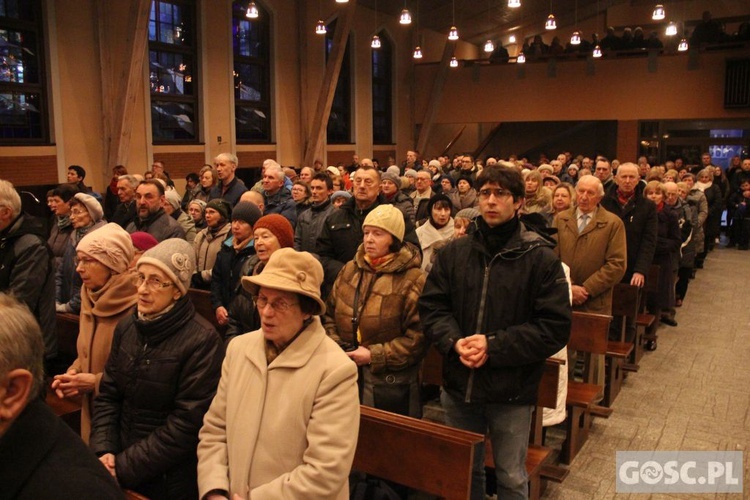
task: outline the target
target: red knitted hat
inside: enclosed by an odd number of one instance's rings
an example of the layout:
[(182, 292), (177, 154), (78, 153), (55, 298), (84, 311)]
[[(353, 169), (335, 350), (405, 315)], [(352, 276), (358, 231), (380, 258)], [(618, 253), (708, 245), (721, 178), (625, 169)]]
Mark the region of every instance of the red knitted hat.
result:
[(268, 229), (278, 240), (281, 248), (293, 247), (294, 243), (294, 230), (288, 220), (280, 214), (271, 214), (261, 217), (253, 226), (254, 231), (260, 228)]

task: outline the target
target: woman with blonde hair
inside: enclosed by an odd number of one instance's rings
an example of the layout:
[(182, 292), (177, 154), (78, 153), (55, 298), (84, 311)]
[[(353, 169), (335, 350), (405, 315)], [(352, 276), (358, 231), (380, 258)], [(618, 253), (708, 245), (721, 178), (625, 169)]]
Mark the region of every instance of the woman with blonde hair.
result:
[(566, 182), (563, 182), (554, 188), (552, 195), (552, 201), (551, 205), (555, 215), (566, 210), (575, 205), (576, 198), (575, 191), (572, 185)]
[(525, 192), (524, 213), (541, 213), (545, 218), (549, 218), (552, 213), (551, 196), (550, 190), (543, 185), (543, 181), (541, 173), (537, 170), (532, 170), (527, 175), (525, 179)]

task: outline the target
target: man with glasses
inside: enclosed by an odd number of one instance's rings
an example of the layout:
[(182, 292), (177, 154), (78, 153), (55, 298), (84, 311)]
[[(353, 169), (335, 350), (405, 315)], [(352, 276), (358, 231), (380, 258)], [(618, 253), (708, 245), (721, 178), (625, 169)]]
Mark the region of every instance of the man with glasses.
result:
[(456, 181), (461, 177), (466, 177), (471, 178), (473, 184), (475, 183), (477, 176), (478, 172), (473, 159), (472, 155), (467, 154), (460, 157), (460, 161), (459, 168), (452, 171), (451, 174)]
[(185, 239), (185, 232), (178, 222), (164, 211), (163, 206), (165, 202), (165, 193), (164, 186), (158, 180), (145, 180), (136, 188), (135, 197), (137, 216), (125, 229), (131, 234), (138, 231), (149, 233), (159, 242), (172, 238), (178, 238)]
[[(525, 462), (532, 413), (546, 358), (557, 352), (568, 342), (571, 320), (568, 284), (561, 264), (553, 250), (555, 242), (523, 225), (518, 216), (525, 192), (523, 178), (514, 168), (491, 167), (483, 170), (477, 179), (480, 217), (476, 219), (477, 229), (472, 235), (456, 240), (441, 250), (428, 277), (419, 302), (419, 312), (425, 334), (444, 356), (441, 401), (448, 425), (491, 436), (499, 498), (527, 498), (528, 492)], [(475, 447), (471, 499), (484, 499), (484, 442)]]
[[(354, 175), (353, 186), (354, 190), (353, 197), (349, 199), (337, 210), (333, 210), (326, 219), (316, 243), (316, 252), (323, 266), (325, 274), (324, 284), (327, 290), (331, 288), (336, 277), (345, 263), (354, 258), (357, 249), (363, 238), (362, 224), (367, 214), (383, 202), (380, 192), (381, 187), (381, 173), (370, 164), (364, 164), (364, 159)], [(410, 220), (405, 220), (405, 242), (413, 245), (421, 253), (418, 237)]]
[(418, 223), (427, 219), (429, 216), (427, 209), (428, 202), (435, 194), (432, 189), (432, 178), (430, 170), (420, 170), (416, 175), (416, 181), (415, 179), (416, 189), (410, 194), (416, 213), (416, 220)]
[[(40, 324), (44, 340), (44, 353), (45, 363), (52, 361), (57, 355), (58, 349), (56, 331), (55, 300), (55, 272), (54, 257), (47, 244), (47, 238), (44, 226), (40, 220), (23, 214), (21, 200), (12, 183), (0, 178), (0, 292), (11, 294), (19, 301), (26, 305)], [(46, 366), (46, 373), (57, 373), (56, 369)]]

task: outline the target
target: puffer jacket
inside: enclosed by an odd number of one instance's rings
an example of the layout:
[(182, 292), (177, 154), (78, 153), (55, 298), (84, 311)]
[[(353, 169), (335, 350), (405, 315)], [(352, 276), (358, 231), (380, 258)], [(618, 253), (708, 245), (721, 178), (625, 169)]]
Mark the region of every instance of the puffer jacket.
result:
[(144, 321), (133, 314), (122, 320), (115, 329), (111, 352), (100, 383), (99, 395), (94, 402), (94, 417), (89, 447), (99, 456), (109, 453), (115, 454), (117, 480), (122, 487), (131, 489), (153, 499), (165, 498), (176, 499), (197, 498), (197, 443), (203, 417), (214, 397), (220, 376), (224, 352), (223, 342), (211, 324), (196, 313), (188, 297), (181, 297), (172, 309), (152, 321)]
[(218, 252), (222, 249), (222, 244), (227, 237), (231, 229), (231, 225), (228, 221), (215, 232), (210, 228), (205, 228), (198, 233), (193, 243), (197, 259), (197, 263), (196, 274), (193, 280), (192, 286), (199, 288), (206, 289), (210, 288), (212, 270), (215, 264)]
[(227, 308), (228, 314), (227, 328), (224, 335), (226, 345), (235, 337), (250, 332), (254, 331), (260, 328), (260, 318), (252, 295), (242, 286), (241, 282), (242, 276), (253, 276), (259, 274), (265, 265), (260, 262), (257, 254), (252, 254), (244, 261), (240, 271), (240, 277), (235, 290), (235, 294)]
[(211, 293), (211, 301), (214, 311), (220, 307), (224, 307), (228, 309), (237, 293), (245, 262), (256, 254), (254, 243), (252, 239), (240, 252), (236, 252), (233, 246), (233, 236), (231, 236), (223, 241), (221, 249), (216, 256), (216, 260), (212, 272), (210, 289)]
[[(399, 371), (418, 364), (424, 356), (427, 347), (420, 322), (417, 303), (425, 281), (424, 273), (420, 270), (421, 261), (420, 252), (405, 244), (392, 261), (377, 272), (365, 261), (363, 245), (360, 245), (355, 258), (346, 264), (337, 278), (328, 300), (324, 324), (328, 335), (344, 348), (359, 343), (371, 351), (371, 371), (375, 374), (387, 371)], [(352, 322), (355, 294), (359, 287), (358, 303), (360, 340), (356, 342)]]
[(316, 247), (316, 241), (328, 216), (335, 208), (328, 197), (324, 202), (310, 205), (309, 209), (304, 211), (298, 215), (297, 224), (295, 229), (294, 248), (298, 251), (305, 251), (315, 253)]
[(55, 217), (51, 227), (50, 235), (47, 241), (49, 246), (51, 249), (55, 258), (55, 269), (60, 267), (65, 251), (68, 246), (71, 235), (74, 230), (69, 218), (65, 220), (66, 225), (60, 226), (60, 217)]
[(26, 215), (20, 215), (4, 230), (0, 232), (0, 292), (12, 293), (17, 300), (26, 304), (40, 325), (45, 345), (45, 360), (57, 356), (58, 345), (56, 331), (55, 298), (55, 282), (54, 257), (46, 242), (46, 234), (43, 223), (40, 219)]
[[(554, 242), (520, 224), (501, 251), (492, 255), (481, 230), (454, 241), (441, 250), (428, 277), (419, 302), (419, 311), (425, 334), (443, 355), (443, 388), (454, 397), (470, 402), (534, 405), (546, 358), (559, 351), (568, 342), (572, 316), (567, 282), (561, 262), (553, 252)], [(488, 361), (478, 369), (470, 369), (463, 365), (454, 349), (456, 340), (479, 333), (486, 335), (488, 342)]]
[(405, 217), (405, 220), (410, 219), (411, 223), (415, 223), (416, 212), (412, 198), (404, 193), (399, 189), (392, 198), (384, 197), (384, 203), (390, 204), (401, 210)]

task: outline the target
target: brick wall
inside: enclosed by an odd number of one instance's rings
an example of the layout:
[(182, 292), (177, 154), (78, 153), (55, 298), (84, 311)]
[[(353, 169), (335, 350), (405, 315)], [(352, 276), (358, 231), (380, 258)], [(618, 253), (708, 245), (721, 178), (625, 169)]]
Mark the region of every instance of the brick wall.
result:
[(262, 165), (264, 160), (269, 159), (276, 159), (276, 151), (247, 151), (236, 153), (239, 161), (239, 167), (247, 168), (248, 167), (256, 167), (260, 168)]
[(51, 156), (32, 156), (10, 157), (0, 157), (0, 178), (10, 181), (16, 186), (26, 186), (56, 184), (58, 183), (57, 167), (57, 157), (53, 155)]
[(328, 165), (336, 166), (338, 162), (342, 162), (346, 165), (350, 165), (352, 162), (352, 157), (355, 153), (354, 149), (349, 151), (328, 151), (327, 155), (328, 161)]
[(638, 154), (638, 121), (632, 120), (626, 121), (618, 121), (617, 140), (617, 158), (621, 163), (626, 162), (636, 162)]
[(190, 152), (186, 153), (154, 153), (154, 161), (162, 161), (165, 165), (165, 169), (169, 174), (172, 179), (184, 179), (187, 174), (193, 172), (198, 173), (200, 169), (205, 163), (204, 157), (204, 153), (200, 152)]

